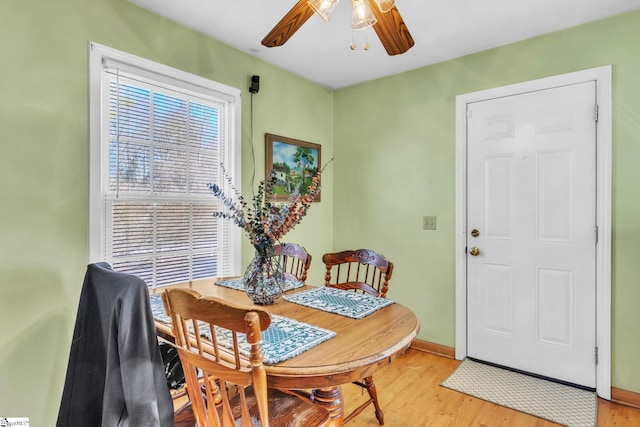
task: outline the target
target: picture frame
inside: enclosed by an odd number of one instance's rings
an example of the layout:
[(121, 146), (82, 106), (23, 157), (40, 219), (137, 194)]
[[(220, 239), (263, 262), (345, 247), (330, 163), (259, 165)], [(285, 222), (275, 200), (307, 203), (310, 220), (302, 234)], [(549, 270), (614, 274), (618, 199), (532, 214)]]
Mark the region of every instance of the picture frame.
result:
[[(305, 194), (313, 176), (317, 173), (321, 164), (321, 145), (288, 137), (265, 133), (265, 174), (268, 178), (272, 170), (276, 170), (276, 185), (274, 185), (274, 200), (287, 200), (299, 185), (300, 194)], [(314, 202), (319, 202), (322, 194), (318, 193), (314, 198)]]

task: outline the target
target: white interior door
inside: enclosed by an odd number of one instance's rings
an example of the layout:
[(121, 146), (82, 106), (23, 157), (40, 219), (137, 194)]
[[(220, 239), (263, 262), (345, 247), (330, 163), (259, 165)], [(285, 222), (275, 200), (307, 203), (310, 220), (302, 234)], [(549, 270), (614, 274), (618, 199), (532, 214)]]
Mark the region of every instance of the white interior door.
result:
[(470, 357), (589, 387), (596, 386), (596, 297), (596, 83), (592, 81), (472, 103), (467, 108), (467, 352)]

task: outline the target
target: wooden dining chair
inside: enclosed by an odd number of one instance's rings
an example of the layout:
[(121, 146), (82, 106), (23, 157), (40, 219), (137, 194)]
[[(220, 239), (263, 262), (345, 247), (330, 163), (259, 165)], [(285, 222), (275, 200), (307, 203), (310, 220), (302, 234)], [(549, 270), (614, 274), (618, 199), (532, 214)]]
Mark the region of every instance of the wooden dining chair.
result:
[[(196, 424), (200, 427), (220, 426), (225, 427), (239, 426), (248, 427), (259, 425), (263, 427), (323, 426), (329, 423), (329, 411), (316, 404), (306, 402), (291, 394), (268, 388), (261, 346), (261, 332), (267, 329), (271, 322), (271, 316), (267, 311), (254, 307), (241, 307), (213, 297), (202, 297), (198, 292), (188, 289), (177, 288), (166, 290), (163, 294), (164, 307), (172, 320), (172, 328), (185, 375), (187, 390)], [(241, 351), (239, 343), (245, 336), (250, 350), (248, 355)]]
[[(325, 280), (325, 286), (348, 290), (378, 297), (385, 298), (388, 290), (389, 282), (392, 276), (394, 265), (382, 255), (368, 249), (358, 249), (324, 254), (322, 260), (326, 267)], [(366, 388), (370, 398), (354, 410), (344, 419), (345, 424), (359, 414), (370, 404), (374, 405), (376, 417), (380, 425), (384, 425), (384, 416), (379, 404), (375, 385), (372, 376), (364, 378), (362, 382), (358, 381), (353, 383), (363, 388)]]
[(311, 264), (312, 256), (308, 253), (304, 247), (294, 243), (285, 243), (281, 244), (275, 245), (275, 255), (280, 256), (284, 272), (303, 282), (305, 282), (307, 278), (308, 270)]
[(358, 249), (324, 254), (322, 260), (326, 267), (325, 280), (325, 286), (354, 291), (385, 298), (393, 271), (394, 265), (382, 255), (367, 249)]

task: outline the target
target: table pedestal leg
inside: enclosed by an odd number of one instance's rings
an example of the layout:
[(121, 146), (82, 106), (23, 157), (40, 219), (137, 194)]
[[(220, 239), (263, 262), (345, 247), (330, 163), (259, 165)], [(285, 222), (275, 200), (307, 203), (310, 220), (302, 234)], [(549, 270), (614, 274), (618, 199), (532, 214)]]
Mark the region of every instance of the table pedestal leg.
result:
[(324, 407), (331, 413), (331, 426), (340, 427), (343, 425), (344, 411), (344, 405), (341, 386), (331, 387), (315, 389), (312, 390), (311, 401)]

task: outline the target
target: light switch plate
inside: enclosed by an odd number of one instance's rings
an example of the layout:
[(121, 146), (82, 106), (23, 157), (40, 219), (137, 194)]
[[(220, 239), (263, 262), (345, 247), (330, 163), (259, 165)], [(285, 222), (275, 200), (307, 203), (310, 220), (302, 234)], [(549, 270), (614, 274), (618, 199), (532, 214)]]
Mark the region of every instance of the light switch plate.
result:
[(423, 230), (436, 230), (437, 221), (437, 217), (435, 216), (423, 216), (423, 221), (422, 225)]

